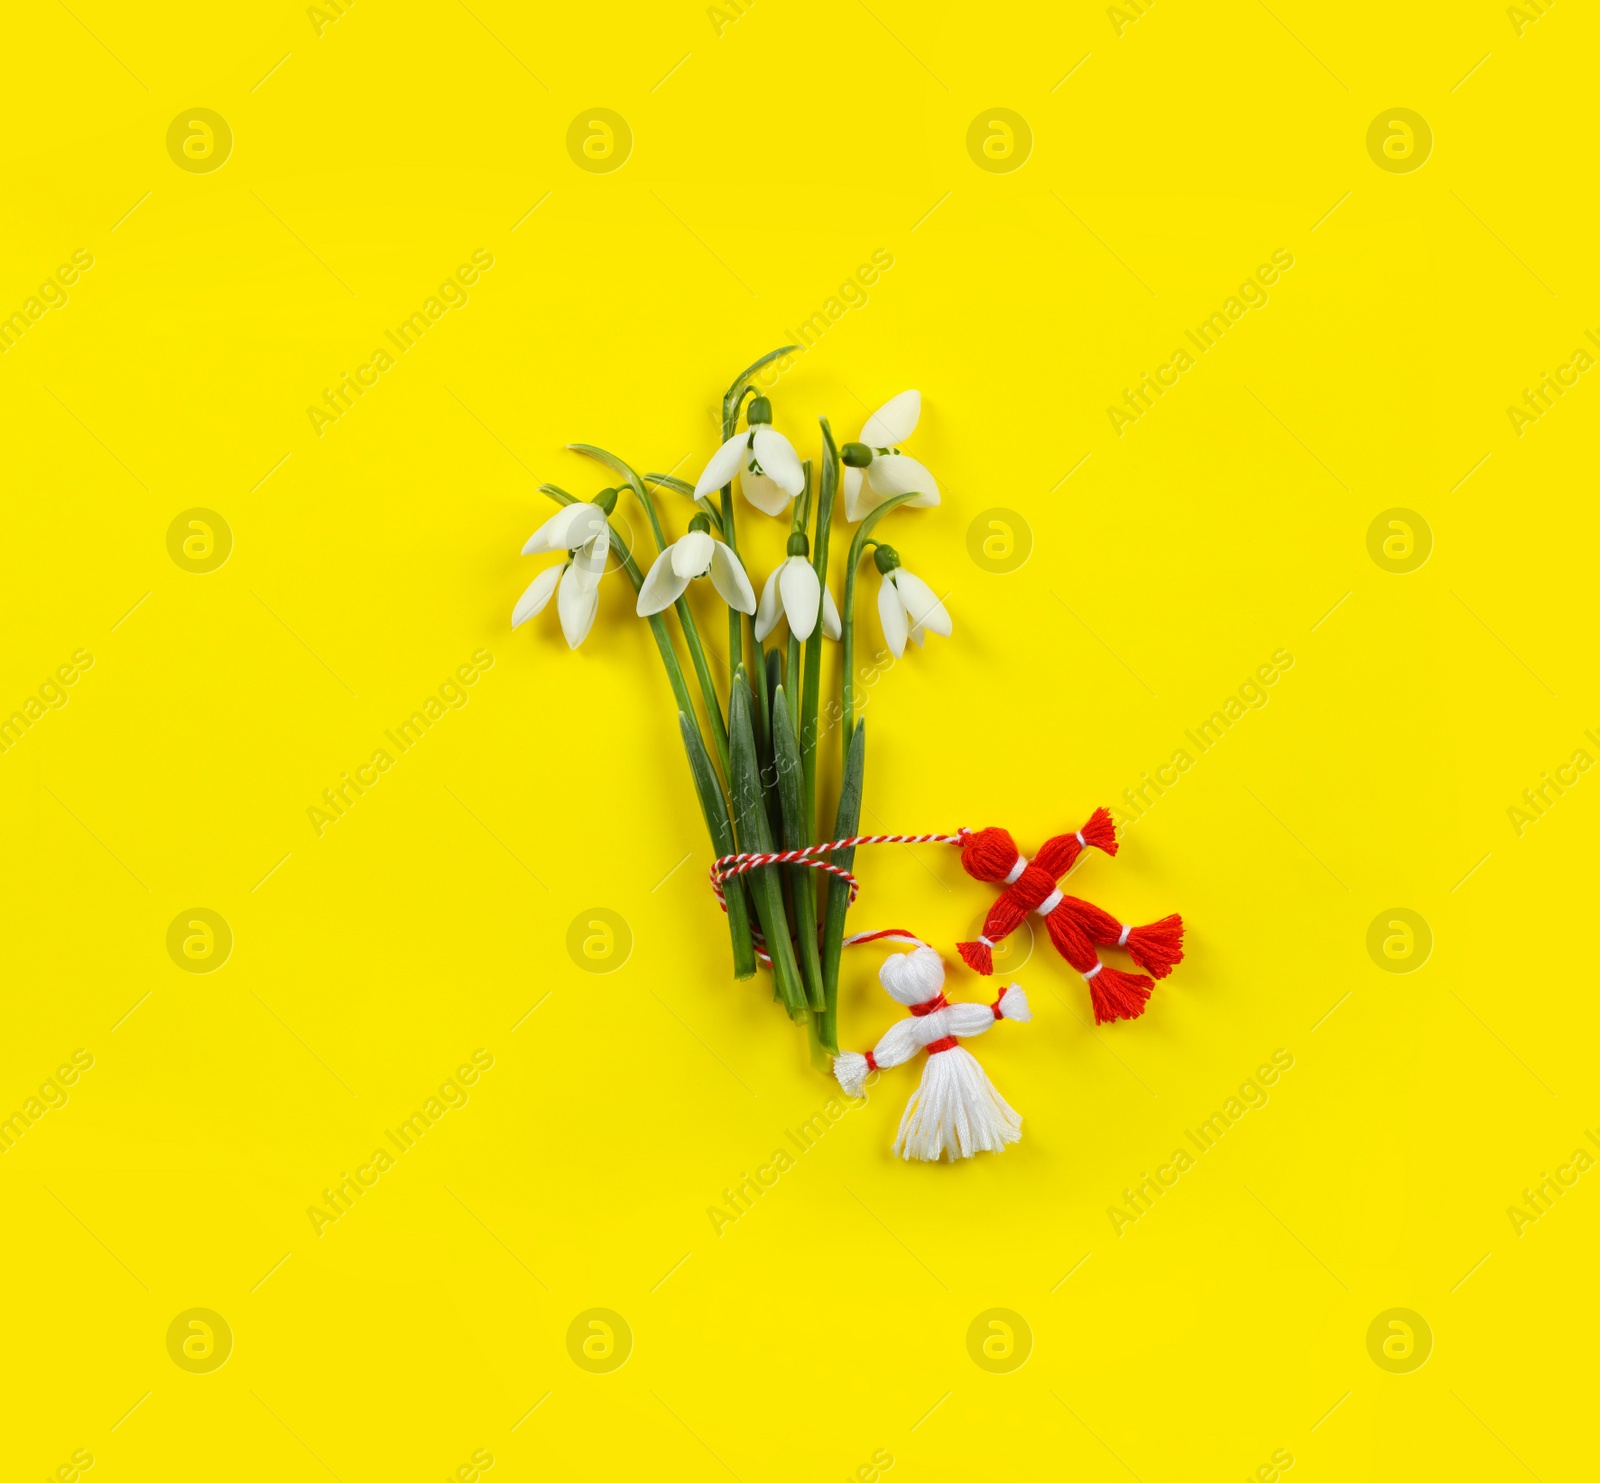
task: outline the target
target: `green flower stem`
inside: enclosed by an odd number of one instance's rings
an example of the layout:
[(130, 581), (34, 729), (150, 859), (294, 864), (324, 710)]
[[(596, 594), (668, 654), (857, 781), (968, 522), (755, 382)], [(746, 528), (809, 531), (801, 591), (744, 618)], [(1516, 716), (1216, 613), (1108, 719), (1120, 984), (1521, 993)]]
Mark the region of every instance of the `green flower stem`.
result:
[(718, 510), (706, 497), (694, 498), (694, 487), (685, 481), (674, 476), (656, 473), (645, 473), (642, 477), (646, 483), (665, 488), (692, 499), (698, 510), (705, 514), (720, 538), (722, 532), (722, 520)]
[[(798, 349), (797, 345), (789, 344), (766, 354), (745, 368), (729, 386), (722, 403), (722, 437), (725, 442), (734, 435), (744, 397), (753, 389), (749, 384), (751, 377), (768, 364)], [(751, 619), (749, 627), (752, 657), (759, 661), (754, 666), (758, 679), (756, 718), (759, 734), (766, 735), (770, 719), (764, 694), (765, 684), (764, 660), (755, 641)], [(730, 685), (740, 666), (744, 663), (745, 627), (737, 613), (729, 609), (729, 663)], [(724, 542), (738, 556), (733, 505), (732, 481), (721, 488), (721, 523)]]
[[(731, 789), (740, 849), (746, 853), (772, 853), (774, 846), (759, 770), (752, 721), (752, 700), (742, 672), (736, 675), (730, 702), (733, 774)], [(745, 876), (760, 919), (773, 972), (775, 988), (792, 1019), (806, 1018), (810, 1010), (800, 981), (777, 867), (768, 865), (749, 871)]]
[[(677, 599), (675, 606), (702, 692), (705, 707), (725, 777), (729, 766), (729, 744), (726, 723), (694, 618), (685, 595)], [(592, 445), (577, 443), (568, 445), (569, 450), (594, 458), (625, 478), (646, 512), (658, 550), (663, 552), (668, 544), (653, 501), (638, 474), (620, 458)]]
[[(851, 545), (846, 572), (842, 618), (842, 698), (843, 770), (834, 838), (852, 838), (859, 826), (864, 771), (865, 725), (855, 719), (854, 656), (856, 575), (873, 529), (888, 512), (916, 496), (912, 492), (885, 501), (863, 517)], [(848, 888), (836, 876), (829, 881), (822, 941), (822, 962), (824, 1007), (817, 1033), (825, 1048), (836, 1050), (838, 981), (846, 915), (849, 903)], [(853, 865), (854, 849), (834, 853), (833, 862), (847, 870)], [(825, 438), (828, 449), (832, 449), (831, 434)]]
[[(797, 730), (801, 748), (803, 771), (803, 804), (808, 825), (816, 827), (816, 765), (821, 662), (824, 639), (820, 622), (806, 645), (800, 719)], [(827, 589), (829, 544), (833, 511), (838, 483), (839, 457), (828, 420), (824, 417), (819, 419), (824, 439), (824, 449), (812, 556), (813, 565), (823, 589)]]
[(719, 700), (698, 631), (686, 596), (681, 596), (674, 604), (684, 631), (686, 643), (701, 687), (705, 705), (725, 777), (729, 774), (729, 738)]
[(884, 516), (918, 495), (913, 492), (895, 496), (876, 506), (861, 521), (851, 546), (846, 573), (842, 622), (842, 723), (844, 760), (848, 764), (853, 742), (855, 723), (854, 650), (855, 629), (854, 616), (857, 570), (872, 530)]
[[(815, 1033), (827, 1050), (836, 1052), (838, 1047), (837, 1027), (838, 987), (845, 921), (849, 904), (849, 887), (837, 876), (829, 876), (822, 950), (824, 1008)], [(864, 769), (865, 719), (856, 724), (841, 780), (839, 804), (834, 826), (834, 838), (854, 837), (859, 827)], [(853, 865), (854, 849), (836, 851), (830, 858), (835, 864), (847, 871)]]
[[(799, 849), (810, 843), (808, 826), (802, 811), (802, 775), (799, 748), (784, 687), (776, 686), (773, 713), (774, 756), (781, 810), (784, 849)], [(818, 939), (815, 886), (812, 869), (796, 865), (788, 867), (797, 950), (809, 1007), (816, 1012), (824, 1009), (825, 1003)]]
[[(732, 852), (733, 833), (725, 802), (712, 774), (710, 792), (697, 758), (704, 757), (704, 749), (694, 717), (692, 701), (665, 621), (658, 613), (648, 619), (676, 701), (691, 766), (711, 839), (719, 857)], [(733, 879), (724, 886), (736, 979), (753, 977), (756, 968), (753, 939), (750, 928), (747, 899), (741, 882)], [(643, 577), (617, 531), (610, 529), (610, 544), (636, 592), (642, 587)], [(562, 506), (576, 502), (575, 497), (553, 484), (543, 484), (539, 489)]]

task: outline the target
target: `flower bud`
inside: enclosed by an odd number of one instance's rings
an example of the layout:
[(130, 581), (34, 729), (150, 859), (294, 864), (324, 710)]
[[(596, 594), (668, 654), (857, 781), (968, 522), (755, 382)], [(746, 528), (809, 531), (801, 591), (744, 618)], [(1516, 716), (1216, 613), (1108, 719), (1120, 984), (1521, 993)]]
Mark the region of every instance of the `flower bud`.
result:
[(900, 557), (893, 547), (879, 543), (874, 549), (874, 562), (880, 574), (887, 575), (901, 565)]
[(618, 492), (615, 488), (610, 488), (600, 491), (591, 502), (601, 508), (608, 517), (615, 509)]
[(770, 400), (764, 396), (758, 395), (750, 401), (747, 412), (747, 423), (753, 427), (760, 424), (772, 424), (772, 412)]
[(870, 447), (860, 442), (846, 442), (840, 450), (841, 459), (848, 467), (865, 468), (872, 462), (874, 455)]
[(805, 558), (809, 556), (809, 541), (807, 535), (803, 532), (797, 531), (788, 536), (787, 555)]
[(689, 526), (690, 532), (709, 532), (711, 528), (711, 523), (705, 512), (698, 512), (691, 519)]

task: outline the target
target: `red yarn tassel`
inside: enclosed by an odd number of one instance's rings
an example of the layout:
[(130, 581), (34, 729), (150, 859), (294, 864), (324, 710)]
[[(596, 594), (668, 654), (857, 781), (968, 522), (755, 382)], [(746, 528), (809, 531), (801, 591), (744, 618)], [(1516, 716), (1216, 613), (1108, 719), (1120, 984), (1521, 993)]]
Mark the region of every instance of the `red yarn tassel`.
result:
[(1141, 975), (1133, 975), (1103, 966), (1088, 980), (1097, 1024), (1103, 1024), (1118, 1019), (1132, 1019), (1144, 1014), (1152, 987), (1152, 979)]
[(1181, 916), (1174, 914), (1146, 926), (1136, 927), (1130, 931), (1125, 945), (1129, 954), (1137, 964), (1157, 979), (1165, 978), (1184, 957), (1182, 946), (1183, 924)]
[(1109, 855), (1114, 856), (1119, 849), (1114, 823), (1108, 811), (1103, 807), (1096, 810), (1080, 832), (1083, 836), (1086, 844), (1101, 850)]
[(985, 977), (993, 974), (992, 944), (1001, 942), (1020, 926), (1027, 914), (1027, 908), (1019, 902), (1014, 890), (1008, 889), (991, 907), (985, 918), (982, 935), (989, 942), (977, 941), (958, 943), (957, 950), (968, 965)]
[(1065, 901), (1045, 919), (1052, 942), (1061, 954), (1088, 982), (1097, 1025), (1117, 1019), (1135, 1019), (1144, 1012), (1154, 982), (1148, 977), (1125, 973), (1102, 964), (1082, 926), (1064, 907)]
[(993, 972), (993, 960), (991, 948), (983, 943), (975, 941), (965, 941), (957, 944), (958, 952), (967, 965), (983, 976), (991, 976)]
[(1136, 964), (1158, 979), (1168, 976), (1174, 967), (1183, 960), (1183, 921), (1175, 913), (1149, 925), (1129, 929), (1124, 941), (1123, 925), (1108, 913), (1092, 903), (1068, 896), (1064, 897), (1059, 909), (1070, 913), (1094, 943), (1104, 946), (1124, 946)]

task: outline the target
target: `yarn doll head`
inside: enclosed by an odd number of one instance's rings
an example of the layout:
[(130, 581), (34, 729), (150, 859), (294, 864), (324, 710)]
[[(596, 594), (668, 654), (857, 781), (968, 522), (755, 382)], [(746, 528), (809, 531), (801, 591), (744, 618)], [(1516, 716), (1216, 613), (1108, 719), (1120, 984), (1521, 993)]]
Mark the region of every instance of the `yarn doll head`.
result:
[(880, 967), (880, 980), (885, 990), (897, 1003), (910, 1007), (936, 999), (942, 992), (945, 976), (944, 963), (935, 949), (922, 945), (909, 953), (890, 955)]

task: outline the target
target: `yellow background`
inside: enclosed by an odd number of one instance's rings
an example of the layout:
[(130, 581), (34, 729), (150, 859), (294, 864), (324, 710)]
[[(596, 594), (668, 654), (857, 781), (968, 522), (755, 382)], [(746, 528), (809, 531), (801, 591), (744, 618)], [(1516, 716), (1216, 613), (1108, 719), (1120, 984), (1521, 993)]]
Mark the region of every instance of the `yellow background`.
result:
[[(0, 761), (6, 1003), (0, 1111), (15, 1111), (75, 1048), (95, 1064), (4, 1156), (6, 1472), (40, 1479), (86, 1448), (96, 1478), (444, 1479), (484, 1448), (500, 1476), (847, 1478), (887, 1453), (894, 1478), (1245, 1479), (1284, 1450), (1294, 1479), (1575, 1477), (1586, 1471), (1597, 1173), (1520, 1231), (1506, 1213), (1598, 1123), (1587, 924), (1600, 781), (1581, 781), (1519, 836), (1506, 812), (1600, 727), (1592, 628), (1594, 377), (1518, 434), (1505, 410), (1596, 328), (1592, 13), (1562, 4), (1522, 28), (1497, 5), (1186, 4), (953, 7), (890, 0), (584, 8), (361, 2), (321, 25), (289, 3), (210, 10), (72, 0), (10, 17), (0, 311), (11, 315), (75, 249), (95, 266), (0, 359), (6, 447), (0, 710), (19, 708), (79, 648), (95, 662)], [(915, 832), (1004, 823), (1027, 849), (1137, 784), (1280, 648), (1294, 667), (1074, 888), (1130, 921), (1183, 911), (1190, 955), (1137, 1023), (1093, 1028), (1083, 987), (1042, 943), (1019, 973), (1037, 1012), (974, 1046), (1026, 1128), (1004, 1157), (911, 1168), (887, 1152), (917, 1068), (892, 1072), (720, 1236), (707, 1212), (833, 1094), (760, 981), (734, 985), (664, 677), (622, 578), (608, 577), (594, 635), (568, 654), (550, 611), (513, 636), (510, 607), (543, 562), (516, 553), (550, 509), (541, 479), (590, 495), (607, 480), (562, 445), (579, 438), (693, 478), (716, 444), (715, 405), (730, 376), (819, 310), (876, 250), (894, 265), (777, 383), (777, 423), (814, 457), (820, 412), (844, 439), (891, 393), (919, 386), (925, 412), (909, 447), (943, 482), (940, 508), (891, 516), (881, 532), (947, 599), (956, 627), (872, 687), (864, 828)], [(908, 925), (949, 949), (993, 899), (945, 848), (865, 854), (855, 926)], [(495, 1058), (469, 1097), (321, 1236), (306, 1212), (479, 1047)], [(495, 266), (353, 409), (318, 434), (306, 409), (480, 248)], [(1119, 436), (1106, 412), (1278, 248), (1296, 265), (1151, 411)], [(305, 812), (479, 649), (494, 663), (420, 745), (320, 838)], [(1279, 1048), (1295, 1059), (1269, 1096), (1120, 1236), (1108, 1214)], [(221, 512), (234, 535), (227, 564), (199, 576), (168, 556), (167, 526), (192, 506)], [(1368, 555), (1368, 525), (1393, 506), (1420, 512), (1435, 543), (1422, 569), (1397, 576)], [(588, 1374), (567, 1353), (572, 1318), (596, 1306), (624, 1315), (634, 1342), (624, 1367)], [(194, 906), (221, 913), (236, 941), (220, 972), (178, 972), (167, 927)], [(616, 171), (581, 171), (565, 145), (573, 118), (602, 105), (628, 120), (632, 153)], [(1411, 975), (1380, 972), (1366, 933), (1393, 906), (1431, 925), (1432, 958)], [(194, 1375), (168, 1358), (168, 1325), (197, 1306), (231, 1325), (228, 1363)], [(613, 975), (580, 972), (566, 934), (594, 906), (626, 919), (633, 951)], [(1426, 118), (1435, 142), (1421, 170), (1378, 169), (1367, 127), (1396, 106)], [(846, 963), (843, 1037), (869, 1045), (895, 1017), (866, 952)], [(178, 169), (166, 130), (196, 106), (229, 122), (233, 150), (215, 172)], [(995, 506), (1023, 517), (1033, 554), (1009, 576), (973, 562), (968, 527)], [(1368, 1356), (1368, 1326), (1392, 1307), (1426, 1319), (1432, 1355), (1403, 1375)], [(966, 1331), (989, 1308), (1022, 1316), (1032, 1353), (1010, 1374), (975, 1365)], [(1021, 169), (979, 170), (966, 131), (1001, 106), (1032, 132)], [(783, 548), (781, 526), (739, 507), (757, 585)], [(871, 572), (862, 574), (861, 656), (879, 648)]]

